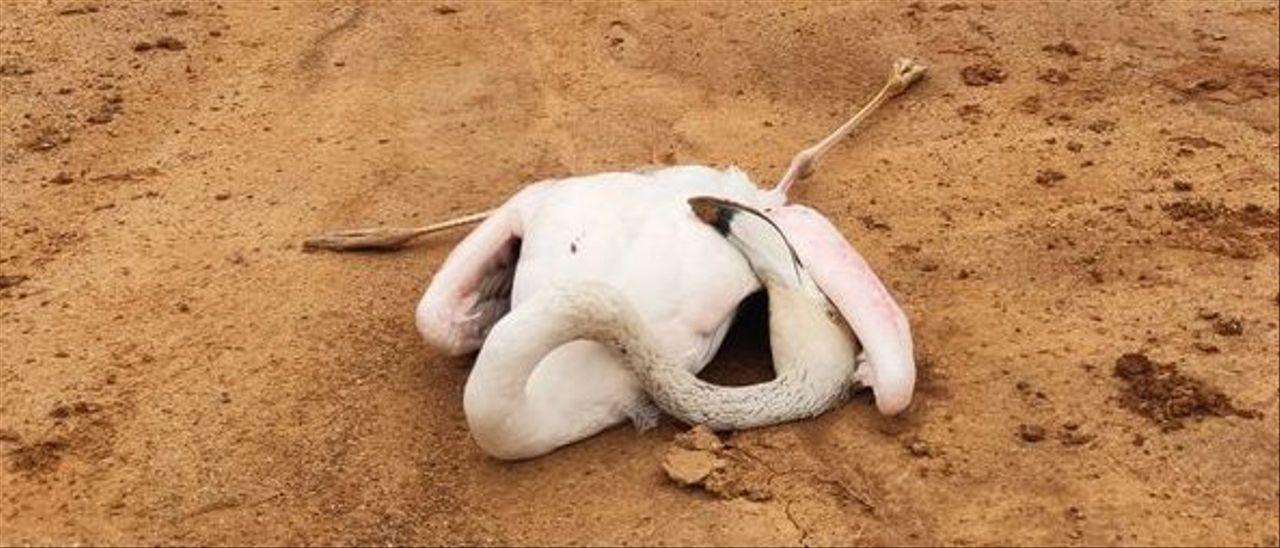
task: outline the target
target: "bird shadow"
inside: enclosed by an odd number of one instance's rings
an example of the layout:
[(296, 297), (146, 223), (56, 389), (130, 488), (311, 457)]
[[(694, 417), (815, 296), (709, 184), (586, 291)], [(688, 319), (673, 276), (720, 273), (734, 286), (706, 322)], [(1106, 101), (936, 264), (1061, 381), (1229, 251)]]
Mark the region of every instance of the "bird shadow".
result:
[(761, 291), (748, 296), (741, 305), (736, 319), (726, 336), (717, 355), (697, 376), (701, 379), (714, 384), (726, 386), (744, 386), (769, 381), (775, 377), (768, 331), (768, 298), (766, 292)]

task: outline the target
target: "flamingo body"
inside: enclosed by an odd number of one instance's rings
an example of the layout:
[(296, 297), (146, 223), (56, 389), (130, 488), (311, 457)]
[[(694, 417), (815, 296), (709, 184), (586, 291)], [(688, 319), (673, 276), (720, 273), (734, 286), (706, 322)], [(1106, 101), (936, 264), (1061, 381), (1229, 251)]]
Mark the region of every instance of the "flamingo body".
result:
[[(762, 385), (753, 392), (699, 385), (697, 397), (680, 399), (664, 388), (691, 386), (691, 375), (702, 369), (716, 353), (742, 299), (761, 288), (761, 281), (744, 255), (763, 256), (736, 246), (691, 211), (689, 198), (712, 196), (778, 219), (798, 234), (773, 227), (807, 247), (802, 254), (819, 267), (814, 279), (797, 266), (798, 286), (810, 288), (788, 313), (771, 317), (828, 318), (824, 283), (852, 293), (832, 300), (841, 313), (871, 313), (862, 323), (879, 326), (902, 315), (880, 282), (830, 223), (815, 223), (813, 210), (784, 204), (785, 194), (759, 189), (738, 169), (717, 170), (700, 166), (680, 166), (642, 172), (601, 174), (535, 183), (513, 196), (458, 245), (433, 278), (416, 310), (417, 326), (426, 341), (454, 355), (481, 350), (464, 392), (464, 409), (474, 438), (487, 453), (500, 458), (515, 459), (538, 456), (630, 418), (640, 427), (651, 423), (657, 414), (645, 393), (662, 393), (663, 401), (705, 403), (709, 411), (726, 410), (724, 427), (762, 425), (819, 413), (855, 381), (851, 354), (859, 347), (847, 325), (834, 323), (821, 334), (831, 341), (806, 340), (812, 333), (771, 326), (775, 342), (785, 341), (797, 349), (832, 349), (816, 361), (831, 365), (806, 372), (806, 350), (789, 351), (787, 380), (808, 379), (810, 384), (782, 383), (779, 395)], [(911, 387), (906, 385), (906, 400), (898, 397), (880, 410), (892, 414), (909, 402)], [(887, 363), (889, 369), (909, 368), (914, 383), (908, 330), (905, 362)], [(816, 382), (819, 372), (849, 381)], [(881, 329), (892, 334), (907, 329), (904, 322)], [(901, 348), (896, 354), (881, 351), (871, 356), (902, 358)], [(875, 375), (859, 370), (857, 379), (874, 380)], [(881, 334), (877, 342), (899, 343)], [(841, 271), (860, 280), (842, 280)], [(878, 309), (887, 300), (891, 310)]]

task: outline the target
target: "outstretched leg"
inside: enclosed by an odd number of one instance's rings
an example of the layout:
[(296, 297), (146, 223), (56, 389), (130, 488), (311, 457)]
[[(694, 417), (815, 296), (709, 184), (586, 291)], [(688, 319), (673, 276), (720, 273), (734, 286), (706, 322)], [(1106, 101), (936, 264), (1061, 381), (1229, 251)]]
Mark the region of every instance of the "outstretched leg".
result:
[(919, 61), (908, 58), (899, 58), (895, 62), (888, 80), (876, 96), (850, 119), (832, 133), (813, 146), (798, 153), (791, 162), (788, 169), (773, 191), (781, 197), (781, 203), (786, 203), (787, 193), (794, 183), (807, 177), (811, 172), (815, 163), (831, 148), (841, 140), (851, 134), (858, 125), (888, 99), (904, 91), (911, 85), (922, 77), (927, 67)]
[(463, 216), (422, 227), (408, 228), (385, 227), (347, 230), (323, 234), (307, 239), (303, 244), (304, 249), (309, 250), (327, 249), (337, 251), (366, 250), (391, 250), (401, 248), (419, 236), (449, 229), (482, 222), (492, 214), (493, 210)]

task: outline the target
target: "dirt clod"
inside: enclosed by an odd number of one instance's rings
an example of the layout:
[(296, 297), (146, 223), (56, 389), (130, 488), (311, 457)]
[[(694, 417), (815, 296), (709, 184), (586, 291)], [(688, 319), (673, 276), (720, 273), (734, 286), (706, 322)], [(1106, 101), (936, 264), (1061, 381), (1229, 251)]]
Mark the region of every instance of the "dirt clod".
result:
[(1043, 51), (1068, 56), (1076, 56), (1080, 54), (1079, 49), (1074, 44), (1064, 41), (1054, 44), (1045, 45), (1041, 48)]
[(709, 428), (704, 425), (696, 425), (691, 429), (676, 436), (673, 441), (676, 446), (691, 450), (704, 451), (718, 451), (724, 448), (724, 444), (716, 434)]
[(11, 62), (0, 64), (0, 77), (18, 77), (30, 75), (34, 73), (34, 69)]
[(12, 470), (30, 475), (43, 474), (55, 470), (62, 459), (64, 452), (68, 449), (68, 445), (64, 440), (54, 439), (21, 446), (9, 452), (7, 456)]
[(97, 413), (101, 410), (101, 406), (95, 403), (87, 402), (77, 402), (71, 405), (59, 405), (50, 411), (49, 417), (56, 419), (66, 419), (73, 416), (86, 415)]
[(183, 41), (173, 37), (165, 36), (156, 40), (154, 44), (156, 48), (165, 50), (174, 51), (184, 50), (187, 46)]
[(687, 432), (679, 434), (674, 438), (663, 459), (662, 468), (670, 480), (683, 487), (699, 486), (708, 492), (724, 498), (745, 498), (758, 501), (767, 500), (773, 496), (768, 487), (768, 479), (771, 473), (745, 454), (743, 449), (727, 447), (708, 427), (697, 425)]
[(111, 122), (114, 118), (123, 109), (118, 101), (108, 101), (99, 107), (98, 111), (94, 114), (86, 119), (86, 122), (93, 124), (105, 124)]
[(1244, 330), (1244, 325), (1242, 319), (1231, 317), (1220, 317), (1213, 322), (1213, 329), (1215, 333), (1225, 336), (1238, 336), (1243, 334)]
[(976, 124), (980, 122), (985, 116), (985, 112), (979, 104), (965, 104), (958, 108), (956, 112), (959, 117), (967, 123)]
[(1031, 424), (1023, 424), (1018, 427), (1018, 436), (1023, 440), (1030, 443), (1034, 443), (1039, 442), (1045, 439), (1047, 434), (1045, 428), (1039, 425)]
[(1068, 507), (1066, 513), (1068, 518), (1074, 521), (1082, 521), (1086, 519), (1086, 516), (1083, 510), (1077, 506), (1072, 506)]
[(1066, 179), (1066, 175), (1059, 171), (1051, 169), (1045, 169), (1038, 172), (1034, 182), (1043, 186), (1054, 186), (1059, 182)]
[(976, 64), (967, 66), (961, 70), (961, 75), (962, 81), (969, 86), (985, 86), (1006, 81), (1007, 75), (1004, 70), (998, 66), (986, 64)]
[(681, 486), (688, 486), (700, 484), (714, 471), (723, 468), (725, 462), (712, 451), (694, 450), (678, 447), (674, 447), (669, 449), (663, 461), (662, 466), (668, 477)]
[(1174, 365), (1156, 363), (1142, 353), (1127, 353), (1116, 360), (1113, 375), (1124, 383), (1121, 389), (1119, 400), (1121, 406), (1149, 419), (1166, 431), (1183, 428), (1186, 420), (1200, 420), (1206, 417), (1236, 416), (1255, 419), (1257, 412), (1236, 408), (1226, 395), (1197, 379), (1181, 374)]
[(90, 5), (82, 6), (64, 8), (58, 11), (56, 15), (64, 16), (85, 15), (83, 14), (97, 13), (99, 10), (98, 6)]
[(725, 467), (725, 462), (718, 454), (724, 447), (722, 442), (710, 429), (703, 425), (698, 425), (688, 431), (677, 435), (674, 439), (663, 460), (662, 466), (668, 477), (681, 486), (690, 486), (700, 484), (715, 471)]
[(134, 44), (133, 51), (138, 52), (145, 52), (155, 50), (178, 51), (183, 50), (187, 47), (185, 42), (176, 38), (169, 36), (165, 36), (157, 39), (153, 42), (145, 41), (141, 41)]
[(1203, 91), (1216, 91), (1225, 89), (1229, 87), (1229, 84), (1225, 81), (1214, 78), (1210, 78), (1198, 81), (1194, 85), (1195, 89)]
[(1059, 435), (1059, 439), (1064, 446), (1076, 446), (1085, 445), (1096, 439), (1096, 434), (1081, 431), (1077, 429), (1065, 429)]
[(1115, 130), (1117, 123), (1111, 120), (1096, 120), (1090, 123), (1085, 127), (1089, 130), (1095, 133), (1109, 133)]
[(0, 289), (5, 289), (18, 286), (29, 279), (29, 276), (20, 274), (7, 274), (3, 275), (0, 275)]
[(1192, 346), (1197, 350), (1203, 353), (1208, 354), (1216, 354), (1221, 351), (1218, 346), (1200, 341), (1196, 341)]
[(1205, 200), (1181, 200), (1173, 203), (1163, 205), (1162, 209), (1170, 218), (1177, 221), (1192, 220), (1203, 222), (1209, 222), (1215, 220), (1228, 211), (1222, 204), (1214, 204)]

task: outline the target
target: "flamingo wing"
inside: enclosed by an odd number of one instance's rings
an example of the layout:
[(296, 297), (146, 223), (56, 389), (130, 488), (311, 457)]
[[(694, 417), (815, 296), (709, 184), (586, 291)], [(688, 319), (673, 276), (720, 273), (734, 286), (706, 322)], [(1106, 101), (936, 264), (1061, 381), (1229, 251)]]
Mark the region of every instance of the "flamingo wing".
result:
[(455, 247), (432, 279), (417, 307), (415, 316), (417, 328), (427, 342), (451, 355), (462, 355), (478, 350), (492, 326), (510, 310), (512, 286), (524, 231), (524, 220), (539, 198), (545, 187), (539, 184), (530, 186), (518, 193), (496, 210)]

